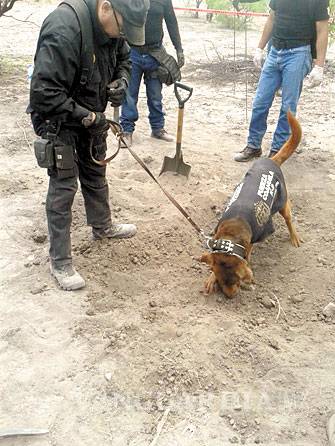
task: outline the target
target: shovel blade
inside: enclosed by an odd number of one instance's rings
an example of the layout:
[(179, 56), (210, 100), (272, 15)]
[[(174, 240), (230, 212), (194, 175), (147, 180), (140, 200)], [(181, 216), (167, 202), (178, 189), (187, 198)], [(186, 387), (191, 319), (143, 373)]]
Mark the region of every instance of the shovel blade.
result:
[(188, 177), (191, 169), (190, 165), (184, 162), (182, 157), (179, 158), (176, 156), (172, 158), (165, 156), (163, 162), (162, 168), (160, 173), (159, 176), (163, 174), (163, 173), (170, 172)]

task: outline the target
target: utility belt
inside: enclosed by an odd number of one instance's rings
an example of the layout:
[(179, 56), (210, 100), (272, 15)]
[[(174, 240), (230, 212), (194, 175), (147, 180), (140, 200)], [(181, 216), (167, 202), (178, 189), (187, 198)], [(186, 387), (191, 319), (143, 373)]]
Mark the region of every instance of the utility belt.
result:
[(75, 175), (75, 146), (74, 142), (64, 142), (63, 139), (58, 136), (59, 130), (55, 133), (47, 132), (45, 136), (37, 139), (34, 142), (34, 147), (35, 155), (38, 165), (43, 168), (47, 168), (49, 172), (56, 171), (59, 178), (67, 178)]

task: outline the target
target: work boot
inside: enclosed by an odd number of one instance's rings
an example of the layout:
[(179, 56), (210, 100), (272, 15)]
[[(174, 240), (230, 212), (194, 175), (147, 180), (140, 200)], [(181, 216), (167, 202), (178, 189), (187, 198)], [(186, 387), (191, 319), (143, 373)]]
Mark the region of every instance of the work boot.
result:
[(126, 144), (128, 145), (126, 146), (125, 144), (121, 143), (121, 148), (125, 148), (133, 146), (132, 145), (132, 133), (130, 132), (124, 132), (123, 135), (123, 139), (124, 139)]
[(246, 162), (258, 157), (260, 157), (262, 153), (262, 151), (260, 148), (258, 149), (253, 148), (248, 146), (246, 146), (242, 151), (235, 155), (234, 160), (238, 162)]
[(167, 133), (165, 129), (161, 128), (163, 129), (154, 130), (152, 131), (151, 136), (151, 137), (168, 142), (172, 142), (173, 140), (173, 138)]
[(108, 238), (116, 239), (120, 239), (131, 238), (136, 234), (137, 230), (136, 226), (133, 224), (114, 224), (109, 227), (104, 229), (105, 228), (92, 228), (93, 238), (95, 240), (100, 240)]
[(64, 290), (70, 291), (80, 289), (85, 287), (85, 281), (77, 271), (73, 268), (72, 264), (68, 264), (61, 266), (57, 266), (50, 264), (50, 270), (51, 274), (56, 280), (59, 286)]

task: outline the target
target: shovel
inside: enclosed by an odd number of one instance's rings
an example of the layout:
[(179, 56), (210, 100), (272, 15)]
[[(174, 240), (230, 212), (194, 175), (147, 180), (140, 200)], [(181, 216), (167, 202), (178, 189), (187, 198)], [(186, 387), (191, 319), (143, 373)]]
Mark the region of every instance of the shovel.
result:
[[(178, 125), (177, 129), (176, 150), (176, 154), (174, 158), (172, 158), (165, 156), (160, 174), (167, 172), (173, 172), (188, 177), (191, 169), (191, 165), (184, 163), (181, 149), (182, 133), (183, 124), (184, 108), (185, 104), (191, 96), (193, 92), (193, 88), (189, 87), (178, 82), (175, 82), (174, 86), (174, 90), (176, 98), (177, 98), (179, 107), (178, 112)], [(187, 91), (188, 93), (186, 97), (182, 98), (178, 89), (181, 90)]]

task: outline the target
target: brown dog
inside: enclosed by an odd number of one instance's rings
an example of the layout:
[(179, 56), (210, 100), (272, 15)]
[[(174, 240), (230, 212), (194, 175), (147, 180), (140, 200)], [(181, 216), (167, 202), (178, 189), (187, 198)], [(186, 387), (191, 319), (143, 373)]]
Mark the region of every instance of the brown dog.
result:
[(211, 293), (220, 288), (227, 297), (232, 297), (240, 290), (241, 282), (248, 283), (253, 283), (253, 274), (249, 264), (252, 247), (253, 243), (261, 241), (274, 231), (272, 217), (277, 211), (283, 216), (289, 231), (291, 243), (296, 247), (300, 247), (300, 240), (292, 222), (291, 205), (288, 198), (284, 179), (280, 165), (290, 157), (300, 143), (302, 133), (300, 125), (292, 114), (288, 111), (288, 119), (292, 132), (290, 138), (272, 158), (262, 158), (254, 162), (242, 181), (236, 188), (233, 195), (228, 203), (216, 228), (214, 239), (207, 240), (208, 251), (199, 260), (208, 264), (212, 272), (205, 285), (206, 293)]

